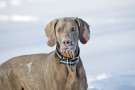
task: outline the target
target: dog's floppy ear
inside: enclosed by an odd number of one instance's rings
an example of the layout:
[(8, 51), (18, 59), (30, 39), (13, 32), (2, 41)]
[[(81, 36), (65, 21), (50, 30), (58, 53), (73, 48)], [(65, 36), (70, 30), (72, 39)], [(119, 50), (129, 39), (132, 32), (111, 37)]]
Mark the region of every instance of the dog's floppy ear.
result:
[(47, 42), (50, 47), (54, 46), (56, 43), (55, 29), (56, 25), (58, 21), (56, 18), (55, 20), (53, 20), (47, 24), (46, 28), (45, 29), (46, 36), (48, 37), (48, 42)]
[(81, 43), (86, 44), (90, 38), (90, 31), (88, 23), (83, 20), (79, 18), (75, 18), (75, 20), (78, 26), (79, 30), (79, 38)]

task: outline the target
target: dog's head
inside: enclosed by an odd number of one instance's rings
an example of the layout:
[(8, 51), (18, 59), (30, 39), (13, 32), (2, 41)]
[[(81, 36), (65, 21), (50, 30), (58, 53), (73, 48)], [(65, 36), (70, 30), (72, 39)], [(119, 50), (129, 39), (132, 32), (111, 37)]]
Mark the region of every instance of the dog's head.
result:
[[(78, 48), (78, 41), (79, 39), (81, 43), (86, 44), (88, 41), (90, 37), (90, 33), (89, 26), (85, 21), (79, 18), (65, 17), (67, 18), (62, 18), (53, 20), (46, 26), (45, 31), (48, 38), (48, 45), (50, 46), (54, 46), (57, 42), (57, 46), (58, 46), (60, 51), (63, 55), (67, 57), (73, 57), (76, 49)], [(68, 53), (68, 55), (66, 54), (64, 53)]]

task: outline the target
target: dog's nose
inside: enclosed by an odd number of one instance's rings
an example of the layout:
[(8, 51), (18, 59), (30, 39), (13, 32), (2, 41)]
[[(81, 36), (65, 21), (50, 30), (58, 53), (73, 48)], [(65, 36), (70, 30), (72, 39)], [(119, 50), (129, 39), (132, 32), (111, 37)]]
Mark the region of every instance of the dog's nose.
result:
[(65, 45), (72, 45), (72, 41), (70, 40), (64, 40), (63, 43)]

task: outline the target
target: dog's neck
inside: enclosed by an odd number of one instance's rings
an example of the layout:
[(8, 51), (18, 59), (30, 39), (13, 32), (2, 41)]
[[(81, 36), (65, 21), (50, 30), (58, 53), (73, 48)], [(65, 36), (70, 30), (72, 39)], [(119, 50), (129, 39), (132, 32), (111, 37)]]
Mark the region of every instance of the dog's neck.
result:
[(61, 53), (58, 46), (56, 46), (56, 52), (55, 52), (57, 57), (58, 57), (60, 63), (63, 64), (67, 64), (71, 65), (78, 64), (80, 60), (79, 53), (80, 55), (80, 50), (78, 46), (77, 47), (75, 51), (75, 57), (71, 58), (64, 57)]

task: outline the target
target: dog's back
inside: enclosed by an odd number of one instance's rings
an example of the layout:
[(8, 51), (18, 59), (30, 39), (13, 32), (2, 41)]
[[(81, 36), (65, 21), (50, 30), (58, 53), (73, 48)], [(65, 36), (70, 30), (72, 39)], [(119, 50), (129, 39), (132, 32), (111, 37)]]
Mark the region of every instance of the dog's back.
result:
[[(46, 72), (48, 71), (47, 65), (51, 60), (49, 62), (49, 59), (46, 59), (48, 55), (46, 54), (37, 54), (33, 55), (29, 55), (19, 56), (11, 59), (0, 66), (0, 90), (44, 90), (41, 88), (44, 88), (42, 84), (44, 83), (43, 81), (45, 80), (42, 80), (45, 74), (42, 74), (45, 72), (42, 70), (46, 70)], [(50, 73), (46, 73), (47, 74), (48, 74)], [(47, 76), (49, 75), (46, 75)]]
[(75, 72), (72, 74), (75, 74), (75, 78), (71, 73), (73, 72), (69, 72), (66, 65), (62, 64), (60, 64), (55, 56), (55, 52), (52, 52), (48, 54), (43, 54), (27, 55), (16, 57), (11, 59), (0, 66), (0, 90), (86, 90), (87, 86), (87, 82), (84, 69), (81, 61), (79, 64), (75, 67), (77, 67)]

